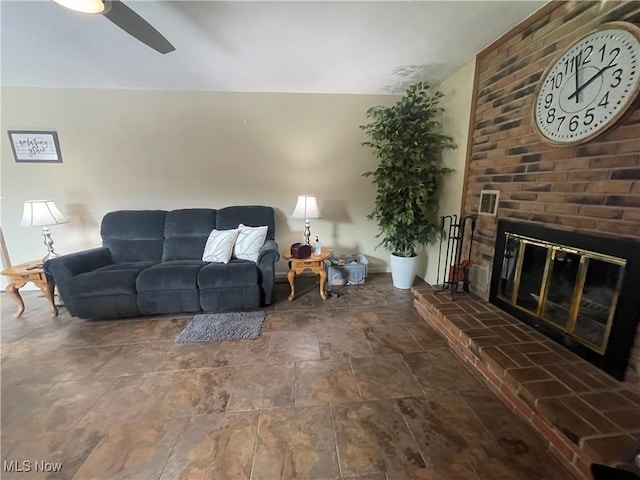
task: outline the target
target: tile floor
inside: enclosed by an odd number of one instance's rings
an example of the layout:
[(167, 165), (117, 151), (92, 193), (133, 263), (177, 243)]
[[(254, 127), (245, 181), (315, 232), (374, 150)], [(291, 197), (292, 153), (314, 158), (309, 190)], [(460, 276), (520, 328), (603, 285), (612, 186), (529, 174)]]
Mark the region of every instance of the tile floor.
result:
[(1, 415), (2, 479), (221, 479), (299, 479), (564, 480), (571, 477), (545, 450), (544, 444), (525, 423), (505, 408), (448, 349), (444, 341), (414, 312), (412, 292), (393, 289), (389, 275), (370, 275), (366, 285), (342, 287), (343, 296), (320, 300), (315, 277), (297, 278), (298, 298), (288, 303), (288, 284), (277, 284), (275, 304), (268, 308), (261, 336), (255, 341), (176, 345), (173, 341), (192, 316), (174, 316), (95, 322), (71, 318), (63, 308), (58, 318), (50, 319), (44, 297), (35, 292), (25, 292), (27, 309), (22, 319), (13, 319), (14, 305), (9, 297), (2, 295)]

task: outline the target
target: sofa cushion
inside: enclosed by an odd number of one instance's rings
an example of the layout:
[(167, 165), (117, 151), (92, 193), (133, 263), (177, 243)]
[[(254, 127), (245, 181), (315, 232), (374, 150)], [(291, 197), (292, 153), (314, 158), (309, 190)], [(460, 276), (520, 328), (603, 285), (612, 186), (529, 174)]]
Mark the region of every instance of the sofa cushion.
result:
[(199, 260), (179, 260), (159, 263), (146, 269), (139, 274), (136, 283), (138, 292), (181, 290), (198, 289), (197, 278), (198, 272), (205, 263)]
[(216, 226), (216, 210), (212, 209), (197, 209), (186, 209), (169, 211), (166, 218), (164, 248), (162, 259), (164, 261), (183, 260), (188, 259), (193, 260), (197, 260), (201, 259), (207, 239), (210, 233)]
[(275, 225), (274, 212), (273, 208), (264, 206), (233, 206), (218, 209), (216, 213), (216, 228), (221, 230), (238, 228), (241, 223), (247, 226), (256, 227), (265, 225), (268, 227), (267, 240), (275, 240)]
[(232, 259), (229, 263), (225, 264), (219, 263), (213, 263), (207, 264), (201, 268), (198, 274), (198, 285), (200, 289), (204, 289), (222, 287), (249, 286), (258, 284), (258, 269), (255, 263), (246, 260)]
[(101, 234), (104, 246), (110, 249), (113, 262), (116, 263), (142, 261), (151, 261), (158, 262), (162, 260), (166, 213), (166, 211), (156, 210), (124, 210), (107, 213), (102, 220), (101, 229)]
[(128, 262), (105, 266), (92, 271), (74, 276), (69, 283), (69, 293), (75, 297), (81, 297), (111, 295), (126, 294), (134, 294), (137, 292), (136, 287), (136, 280), (140, 272), (154, 265), (154, 262)]

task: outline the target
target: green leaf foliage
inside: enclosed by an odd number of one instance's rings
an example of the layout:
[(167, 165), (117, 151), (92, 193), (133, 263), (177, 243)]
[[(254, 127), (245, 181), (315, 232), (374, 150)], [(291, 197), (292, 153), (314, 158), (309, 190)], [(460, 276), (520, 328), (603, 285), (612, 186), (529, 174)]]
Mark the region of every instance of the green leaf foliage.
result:
[(443, 109), (438, 104), (443, 95), (440, 91), (433, 91), (428, 83), (419, 82), (410, 86), (400, 100), (391, 106), (375, 106), (368, 109), (365, 116), (371, 122), (360, 126), (369, 139), (361, 144), (372, 149), (374, 156), (380, 161), (374, 171), (367, 171), (363, 175), (371, 178), (377, 190), (374, 210), (368, 215), (368, 219), (377, 221), (380, 231), (376, 238), (381, 238), (379, 245), (400, 256), (415, 256), (417, 245), (426, 245), (435, 239), (439, 231), (438, 214), (439, 209), (438, 192), (442, 178), (454, 170), (442, 166), (442, 151), (457, 148), (451, 137), (443, 133), (440, 120)]

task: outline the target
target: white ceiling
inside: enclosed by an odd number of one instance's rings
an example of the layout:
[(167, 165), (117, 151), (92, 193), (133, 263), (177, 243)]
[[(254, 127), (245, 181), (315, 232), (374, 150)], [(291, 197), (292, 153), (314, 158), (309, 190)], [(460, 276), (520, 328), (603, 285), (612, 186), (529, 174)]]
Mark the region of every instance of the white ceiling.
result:
[(1, 82), (4, 86), (157, 89), (212, 91), (378, 94), (399, 93), (410, 82), (420, 80), (436, 83), (448, 77), (493, 41), (543, 5), (544, 1), (263, 1), (123, 1), (152, 24), (176, 47), (176, 51), (162, 55), (142, 44), (102, 16), (78, 14), (49, 1), (23, 1), (1, 0), (0, 5), (1, 27)]

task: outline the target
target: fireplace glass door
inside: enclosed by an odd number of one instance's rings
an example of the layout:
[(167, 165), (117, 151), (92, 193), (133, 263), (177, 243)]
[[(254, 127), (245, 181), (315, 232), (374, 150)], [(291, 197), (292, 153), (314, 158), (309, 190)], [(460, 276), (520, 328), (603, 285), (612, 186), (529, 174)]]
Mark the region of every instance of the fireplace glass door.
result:
[(498, 293), (499, 298), (537, 318), (557, 330), (563, 332), (594, 351), (602, 354), (605, 350), (624, 276), (626, 261), (619, 258), (564, 246), (507, 232)]

